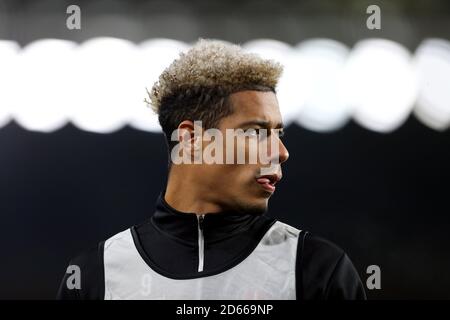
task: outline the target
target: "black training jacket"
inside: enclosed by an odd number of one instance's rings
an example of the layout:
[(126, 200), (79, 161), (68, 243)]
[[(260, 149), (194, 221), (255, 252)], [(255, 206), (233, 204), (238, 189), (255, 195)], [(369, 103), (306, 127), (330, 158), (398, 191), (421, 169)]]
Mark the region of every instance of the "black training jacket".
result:
[(330, 242), (303, 230), (299, 230), (264, 214), (257, 215), (228, 212), (201, 215), (179, 212), (167, 204), (162, 193), (158, 198), (153, 216), (144, 222), (119, 233), (73, 259), (70, 263), (57, 294), (57, 299), (241, 299), (295, 299), (299, 300), (326, 299), (366, 299), (364, 288), (352, 262), (343, 250)]

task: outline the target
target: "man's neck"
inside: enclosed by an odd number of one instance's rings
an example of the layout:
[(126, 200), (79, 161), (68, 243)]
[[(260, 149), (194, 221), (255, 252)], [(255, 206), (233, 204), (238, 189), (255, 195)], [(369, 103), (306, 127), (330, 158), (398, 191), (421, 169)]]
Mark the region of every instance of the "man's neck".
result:
[(208, 199), (208, 194), (207, 190), (204, 190), (202, 185), (195, 181), (193, 175), (188, 173), (183, 173), (183, 175), (177, 172), (170, 172), (164, 197), (165, 201), (172, 207), (177, 210), (183, 212), (187, 212), (201, 214), (218, 212), (222, 211), (221, 206), (210, 199)]

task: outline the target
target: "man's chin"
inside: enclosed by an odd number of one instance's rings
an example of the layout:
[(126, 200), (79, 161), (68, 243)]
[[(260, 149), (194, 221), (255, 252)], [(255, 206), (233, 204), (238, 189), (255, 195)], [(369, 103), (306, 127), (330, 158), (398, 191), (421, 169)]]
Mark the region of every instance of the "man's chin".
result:
[(267, 204), (267, 199), (263, 201), (256, 202), (254, 203), (248, 202), (244, 203), (240, 203), (238, 207), (239, 207), (239, 211), (246, 214), (251, 214), (258, 215), (263, 214), (267, 212), (268, 205)]

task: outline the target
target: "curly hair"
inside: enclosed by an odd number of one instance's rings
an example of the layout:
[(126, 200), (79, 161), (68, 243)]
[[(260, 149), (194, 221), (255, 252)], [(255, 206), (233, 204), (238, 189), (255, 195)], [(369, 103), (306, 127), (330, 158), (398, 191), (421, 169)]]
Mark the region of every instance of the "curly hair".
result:
[(217, 126), (221, 118), (233, 113), (233, 107), (228, 98), (230, 94), (244, 90), (271, 91), (275, 92), (276, 86), (283, 70), (281, 64), (272, 60), (265, 60), (255, 54), (245, 52), (240, 46), (217, 40), (200, 39), (193, 47), (185, 53), (181, 53), (178, 59), (174, 60), (171, 65), (166, 68), (159, 77), (148, 94), (150, 100), (145, 100), (158, 115), (159, 121), (170, 148), (172, 144), (170, 140), (171, 134), (183, 120), (201, 120), (205, 129)]

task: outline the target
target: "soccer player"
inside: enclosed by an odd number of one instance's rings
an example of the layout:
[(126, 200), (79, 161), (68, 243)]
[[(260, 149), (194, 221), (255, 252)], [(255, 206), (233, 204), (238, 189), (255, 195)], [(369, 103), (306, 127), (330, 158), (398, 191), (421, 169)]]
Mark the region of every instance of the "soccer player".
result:
[[(282, 71), (281, 64), (246, 52), (238, 46), (219, 41), (201, 39), (188, 51), (180, 55), (161, 75), (149, 93), (151, 106), (158, 115), (160, 124), (166, 137), (170, 160), (168, 179), (156, 202), (154, 213), (147, 221), (116, 234), (72, 260), (62, 281), (57, 295), (59, 299), (339, 299), (366, 299), (362, 283), (351, 261), (344, 251), (327, 240), (279, 221), (267, 215), (268, 202), (282, 176), (281, 166), (289, 157), (288, 151), (282, 141), (283, 125), (276, 94), (276, 86)], [(255, 149), (270, 141), (266, 150), (270, 163), (258, 156), (254, 162), (248, 161)], [(205, 161), (205, 155), (219, 161)], [(238, 162), (239, 155), (244, 155), (245, 161)]]

